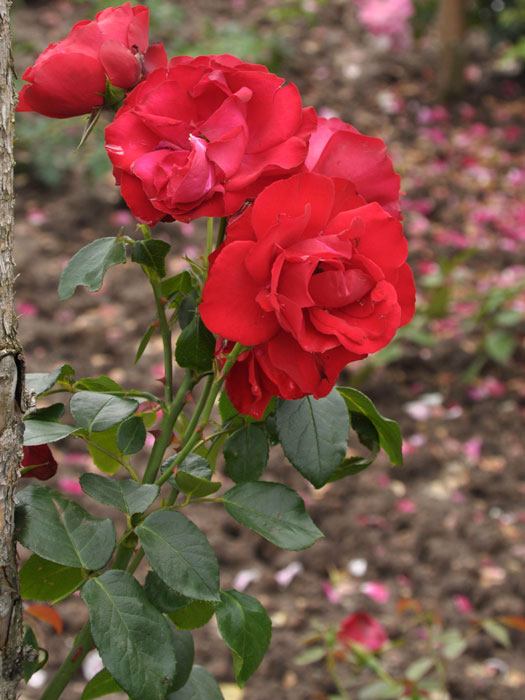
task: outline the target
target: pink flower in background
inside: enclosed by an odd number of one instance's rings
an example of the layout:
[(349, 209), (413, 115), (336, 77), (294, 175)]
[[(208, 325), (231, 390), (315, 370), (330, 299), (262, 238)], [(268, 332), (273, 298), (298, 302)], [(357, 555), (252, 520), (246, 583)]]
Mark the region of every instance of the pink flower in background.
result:
[(459, 594), (453, 597), (453, 601), (456, 609), (459, 614), (467, 616), (473, 614), (473, 607), (471, 602), (467, 596)]
[(362, 612), (358, 612), (350, 615), (343, 620), (340, 626), (337, 636), (339, 641), (346, 644), (358, 643), (370, 651), (378, 651), (389, 640), (385, 630), (378, 620), (366, 613)]
[(370, 581), (362, 583), (361, 587), (361, 592), (375, 602), (381, 605), (387, 604), (390, 598), (390, 589), (385, 585), (376, 581)]
[(385, 36), (397, 47), (402, 48), (410, 42), (411, 34), (410, 19), (414, 12), (412, 0), (355, 0), (359, 20), (370, 33), (379, 36)]

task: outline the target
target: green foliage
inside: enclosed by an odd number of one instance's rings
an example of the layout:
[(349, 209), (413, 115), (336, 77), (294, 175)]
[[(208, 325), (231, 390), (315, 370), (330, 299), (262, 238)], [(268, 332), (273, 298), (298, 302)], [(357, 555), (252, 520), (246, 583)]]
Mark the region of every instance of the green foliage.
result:
[(96, 501), (112, 506), (129, 515), (143, 512), (150, 507), (158, 495), (159, 487), (154, 484), (139, 484), (128, 479), (122, 480), (111, 479), (94, 474), (83, 474), (80, 478), (80, 484), (84, 492)]
[(238, 684), (242, 687), (259, 666), (270, 644), (272, 627), (270, 618), (260, 603), (254, 598), (234, 590), (221, 591), (221, 601), (216, 610), (217, 621), (220, 634), (232, 652), (235, 677)]
[(357, 413), (367, 418), (372, 424), (376, 430), (379, 437), (379, 442), (381, 447), (386, 453), (394, 465), (400, 465), (403, 463), (402, 450), (402, 436), (398, 425), (395, 421), (386, 418), (379, 413), (372, 402), (366, 395), (354, 388), (343, 388), (341, 387), (337, 389), (345, 401), (348, 409), (352, 413)]
[(223, 448), (225, 464), (225, 473), (236, 483), (259, 480), (268, 462), (269, 448), (267, 435), (263, 428), (253, 425), (245, 425), (230, 436), (226, 441)]
[(165, 259), (170, 250), (170, 245), (164, 241), (157, 239), (148, 239), (146, 240), (136, 241), (133, 246), (131, 252), (132, 261), (146, 267), (160, 279), (164, 278), (166, 274)]
[(330, 479), (331, 475), (345, 456), (349, 429), (349, 418), (345, 403), (335, 388), (327, 397), (317, 400), (310, 396), (294, 401), (279, 401), (276, 413), (276, 422), (279, 438), (286, 456), (297, 470), (317, 488), (323, 487)]
[(78, 286), (85, 286), (91, 291), (96, 291), (101, 288), (105, 274), (110, 267), (117, 264), (126, 263), (125, 245), (119, 238), (110, 237), (97, 239), (77, 252), (62, 271), (60, 279), (58, 292), (60, 300), (65, 300), (72, 296)]
[(118, 683), (128, 694), (131, 700), (164, 700), (175, 676), (177, 663), (172, 637), (172, 632), (166, 619), (149, 601), (137, 581), (128, 572), (113, 570), (89, 580), (82, 589), (82, 596), (89, 609), (91, 630), (94, 639), (105, 666)]
[(193, 318), (183, 329), (176, 343), (175, 358), (179, 366), (192, 369), (201, 372), (209, 371), (212, 367), (215, 347), (215, 338), (211, 332), (207, 329), (198, 314), (194, 314)]
[(180, 513), (168, 511), (157, 511), (149, 516), (135, 529), (152, 568), (168, 586), (188, 597), (200, 600), (219, 601), (219, 568), (216, 556), (204, 534), (190, 521)]
[(119, 425), (117, 433), (117, 444), (121, 452), (125, 455), (130, 455), (139, 452), (144, 446), (146, 439), (146, 428), (142, 419), (138, 416), (131, 416)]
[(45, 420), (29, 419), (25, 419), (24, 441), (24, 445), (29, 446), (40, 445), (46, 443), (52, 443), (63, 439), (74, 433), (78, 430), (76, 427)]
[(192, 670), (191, 674), (187, 683), (184, 687), (177, 691), (168, 695), (167, 700), (225, 700), (218, 685), (209, 672), (196, 664)]
[(129, 417), (137, 409), (138, 403), (135, 399), (127, 399), (92, 391), (82, 391), (73, 395), (70, 404), (70, 411), (77, 425), (89, 432), (101, 432), (105, 431)]
[(16, 494), (17, 510), (17, 538), (23, 545), (42, 558), (67, 567), (95, 570), (102, 568), (108, 561), (115, 546), (115, 530), (111, 520), (95, 518), (74, 502), (68, 500), (59, 493), (43, 486), (31, 485)]
[(307, 548), (323, 536), (306, 512), (303, 500), (290, 488), (281, 484), (266, 482), (248, 482), (236, 486), (223, 495), (224, 505), (228, 513), (240, 523), (245, 525), (279, 547), (291, 550), (299, 550)]
[(45, 601), (53, 604), (57, 603), (67, 597), (81, 586), (85, 578), (81, 569), (68, 567), (42, 558), (34, 553), (23, 565), (19, 573), (20, 590), (21, 596), (27, 600)]
[(114, 693), (122, 692), (122, 688), (111, 675), (107, 669), (103, 669), (93, 677), (86, 685), (81, 696), (81, 700), (93, 700)]

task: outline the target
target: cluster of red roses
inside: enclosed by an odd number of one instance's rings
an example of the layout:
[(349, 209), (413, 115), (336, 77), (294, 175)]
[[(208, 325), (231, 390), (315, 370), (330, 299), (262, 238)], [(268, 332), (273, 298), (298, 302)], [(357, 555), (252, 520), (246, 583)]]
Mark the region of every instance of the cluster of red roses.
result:
[(329, 393), (344, 365), (383, 348), (413, 315), (415, 294), (399, 212), (399, 181), (382, 140), (364, 135), (338, 119), (320, 119), (313, 108), (303, 108), (298, 89), (259, 65), (246, 63), (230, 55), (173, 58), (169, 63), (162, 45), (148, 46), (148, 9), (127, 4), (100, 12), (94, 21), (77, 23), (65, 40), (49, 47), (22, 76), (30, 83), (21, 90), (19, 110), (37, 112), (58, 118), (88, 113), (102, 106), (108, 83), (130, 91), (106, 131), (106, 147), (122, 196), (137, 219), (148, 224), (174, 220), (187, 222), (203, 216), (229, 217), (225, 242), (213, 255), (199, 311), (206, 326), (223, 340), (222, 351), (237, 341), (249, 347), (228, 375), (227, 390), (237, 410), (260, 418), (272, 395), (292, 400), (309, 394), (320, 397)]

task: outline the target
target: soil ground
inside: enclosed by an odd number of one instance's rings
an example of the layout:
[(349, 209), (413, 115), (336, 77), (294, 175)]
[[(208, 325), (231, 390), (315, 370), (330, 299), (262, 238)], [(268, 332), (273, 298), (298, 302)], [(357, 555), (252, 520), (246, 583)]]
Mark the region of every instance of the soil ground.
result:
[[(394, 470), (381, 458), (368, 471), (317, 492), (310, 490), (276, 450), (269, 471), (298, 489), (325, 538), (307, 552), (285, 553), (240, 528), (219, 509), (194, 510), (195, 519), (202, 524), (219, 555), (225, 588), (243, 571), (257, 577), (246, 589), (265, 604), (274, 620), (273, 641), (265, 662), (244, 691), (243, 700), (326, 700), (336, 691), (322, 664), (300, 667), (294, 661), (316, 622), (334, 626), (350, 611), (364, 609), (379, 617), (394, 640), (405, 625), (396, 604), (404, 596), (441, 615), (448, 626), (466, 626), (453, 602), (456, 595), (467, 596), (478, 616), (524, 615), (525, 485), (523, 474), (525, 394), (522, 340), (515, 356), (504, 368), (488, 363), (474, 388), (460, 380), (472, 360), (472, 339), (444, 333), (431, 349), (405, 343), (400, 359), (367, 375), (362, 386), (384, 414), (400, 421), (407, 444), (406, 466)], [(468, 86), (462, 104), (447, 110), (447, 120), (437, 125), (421, 119), (435, 104), (430, 52), (410, 61), (388, 56), (357, 37), (355, 23), (344, 2), (320, 5), (312, 25), (298, 19), (284, 29), (284, 38), (292, 47), (280, 72), (299, 82), (305, 103), (332, 110), (365, 132), (381, 134), (393, 151), (409, 202), (431, 200), (428, 225), (422, 233), (410, 230), (421, 221), (414, 215), (407, 215), (407, 232), (416, 266), (452, 252), (435, 239), (444, 227), (465, 232), (472, 202), (486, 203), (490, 188), (500, 188), (510, 169), (518, 167), (519, 141), (506, 140), (498, 130), (514, 128), (523, 135), (524, 96), (515, 80), (508, 89), (486, 59), (481, 80)], [(17, 174), (18, 218), (16, 236), (21, 334), (30, 371), (44, 371), (64, 362), (72, 363), (79, 377), (105, 373), (128, 385), (155, 391), (161, 344), (153, 342), (139, 365), (132, 364), (137, 342), (151, 320), (151, 301), (138, 268), (113, 268), (99, 294), (77, 293), (71, 300), (60, 304), (55, 291), (61, 268), (78, 249), (98, 236), (112, 235), (120, 223), (131, 227), (109, 175), (88, 186), (75, 171), (57, 189), (43, 187), (25, 166)], [(453, 700), (522, 700), (525, 696), (525, 635), (512, 632), (512, 647), (508, 650), (474, 629), (465, 655), (450, 665), (448, 690)], [(451, 145), (462, 132), (482, 123), (507, 157), (489, 157), (493, 183), (466, 177)], [(58, 17), (68, 3), (52, 2), (18, 8), (17, 35), (20, 42), (44, 26), (47, 42), (61, 27)], [(213, 624), (197, 632), (198, 659), (223, 683), (232, 683), (231, 662)], [(37, 627), (51, 654), (50, 673), (86, 616), (79, 600), (74, 598), (57, 606), (66, 626), (61, 636), (52, 635), (43, 624)], [(491, 274), (513, 265), (525, 265), (525, 251), (519, 246), (510, 252), (498, 244), (496, 227), (489, 248), (479, 250), (469, 263), (471, 276)], [(170, 263), (175, 270), (183, 264), (181, 256), (202, 244), (202, 231), (170, 225), (163, 230), (176, 253)], [(58, 450), (61, 480), (91, 468), (72, 442)], [(227, 3), (212, 4), (219, 19), (234, 11), (237, 21), (265, 27), (253, 2), (240, 13)], [(409, 640), (397, 649), (392, 664), (394, 672), (425, 653), (422, 640)], [(359, 591), (363, 581), (380, 581), (392, 594), (387, 604), (378, 604)], [(346, 585), (338, 603), (330, 602), (323, 589), (336, 570)], [(278, 584), (275, 574), (294, 561), (303, 568), (287, 587)], [(347, 566), (355, 559), (365, 559), (368, 568), (363, 578), (350, 575)], [(80, 675), (63, 697), (78, 700), (82, 686)], [(40, 696), (36, 688), (23, 688), (22, 697), (29, 700)], [(477, 114), (465, 127), (465, 104)], [(203, 14), (212, 10), (208, 3), (192, 3)], [(432, 409), (427, 407), (429, 394), (439, 395)], [(487, 378), (502, 388), (491, 392)], [(443, 140), (427, 129), (442, 130)], [(441, 172), (429, 165), (442, 162)]]

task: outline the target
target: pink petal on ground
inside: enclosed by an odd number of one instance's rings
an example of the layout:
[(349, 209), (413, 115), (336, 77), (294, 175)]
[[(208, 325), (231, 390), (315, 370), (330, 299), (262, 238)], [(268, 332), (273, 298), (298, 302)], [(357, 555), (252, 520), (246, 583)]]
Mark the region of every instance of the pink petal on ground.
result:
[(382, 605), (387, 603), (390, 598), (390, 591), (387, 586), (379, 582), (371, 581), (362, 583), (360, 591), (375, 602)]

